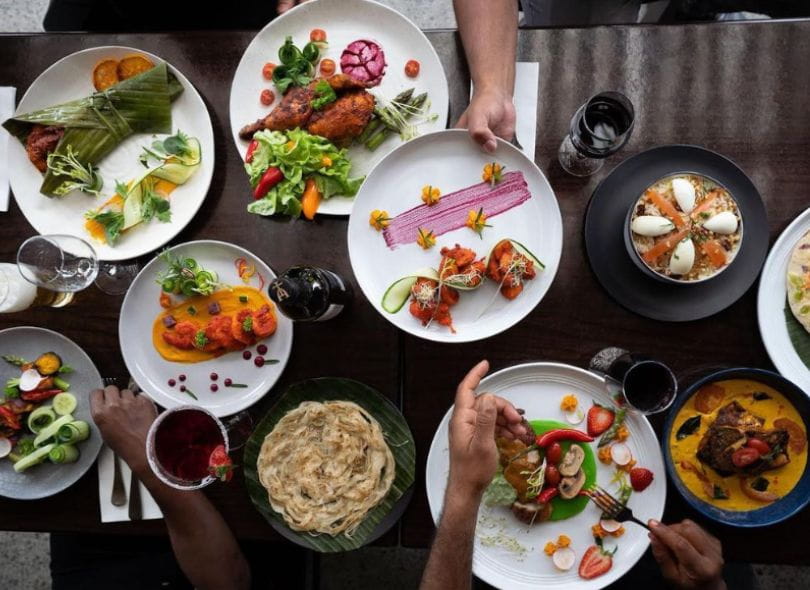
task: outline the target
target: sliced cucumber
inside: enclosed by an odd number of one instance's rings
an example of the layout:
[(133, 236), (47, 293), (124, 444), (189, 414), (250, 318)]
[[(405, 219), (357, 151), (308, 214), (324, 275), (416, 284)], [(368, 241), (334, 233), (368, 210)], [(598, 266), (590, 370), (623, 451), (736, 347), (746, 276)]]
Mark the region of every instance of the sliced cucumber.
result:
[(545, 266), (540, 259), (533, 254), (529, 249), (519, 242), (510, 238), (507, 238), (512, 244), (518, 252), (529, 258), (542, 269), (545, 269)]
[(77, 400), (75, 396), (69, 393), (60, 393), (53, 398), (52, 405), (54, 411), (61, 416), (72, 414), (75, 410), (77, 406)]
[(132, 186), (125, 197), (123, 208), (124, 222), (122, 230), (126, 230), (136, 225), (142, 221), (142, 191), (140, 183)]
[(75, 420), (71, 415), (65, 415), (60, 417), (39, 432), (34, 440), (34, 446), (39, 447), (45, 443), (50, 439), (55, 437), (61, 427)]
[(58, 444), (51, 449), (47, 457), (54, 463), (59, 464), (76, 462), (79, 457), (79, 451), (73, 444)]
[(177, 185), (183, 184), (192, 176), (199, 166), (201, 161), (201, 147), (199, 141), (195, 138), (189, 138), (188, 142), (190, 150), (190, 154), (179, 158), (174, 158), (161, 166), (152, 173), (153, 176), (173, 183)]
[(425, 268), (410, 275), (399, 279), (389, 286), (383, 296), (381, 304), (384, 310), (390, 313), (397, 313), (404, 305), (410, 296), (411, 289), (419, 278), (426, 278), (431, 280), (438, 281), (439, 279), (437, 271), (431, 268)]
[(32, 433), (37, 434), (56, 420), (56, 416), (53, 409), (48, 406), (41, 406), (30, 413), (27, 420), (27, 424), (28, 428)]
[(48, 444), (36, 450), (14, 463), (13, 467), (16, 472), (20, 473), (31, 467), (44, 461), (51, 451), (56, 445), (54, 444)]
[(89, 436), (90, 432), (88, 423), (84, 421), (75, 421), (60, 427), (60, 428), (56, 435), (56, 439), (59, 443), (66, 444), (74, 444), (86, 440)]

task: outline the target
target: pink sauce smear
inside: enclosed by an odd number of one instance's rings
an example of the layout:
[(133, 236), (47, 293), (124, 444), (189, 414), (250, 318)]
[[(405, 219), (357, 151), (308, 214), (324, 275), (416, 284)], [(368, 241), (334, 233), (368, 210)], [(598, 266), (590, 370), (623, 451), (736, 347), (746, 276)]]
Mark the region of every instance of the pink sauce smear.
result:
[(465, 226), (468, 212), (483, 207), (484, 213), (490, 218), (520, 205), (532, 197), (521, 171), (513, 171), (503, 175), (502, 180), (493, 187), (488, 183), (483, 182), (442, 196), (439, 203), (431, 207), (424, 204), (404, 212), (394, 217), (383, 233), (387, 246), (394, 250), (398, 245), (415, 243), (419, 229), (432, 230), (436, 237)]

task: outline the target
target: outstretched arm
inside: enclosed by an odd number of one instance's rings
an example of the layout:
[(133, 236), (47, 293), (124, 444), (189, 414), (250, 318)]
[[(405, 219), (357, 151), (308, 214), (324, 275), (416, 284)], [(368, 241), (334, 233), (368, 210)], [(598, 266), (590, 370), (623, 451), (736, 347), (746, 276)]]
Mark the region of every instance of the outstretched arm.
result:
[(511, 140), (515, 129), (515, 111), (512, 100), (514, 87), (518, 17), (517, 0), (454, 0), (454, 8), (475, 92), (469, 106), (458, 121), (457, 126), (467, 128), (474, 140), (491, 153), (496, 147), (496, 136)]
[(157, 415), (155, 406), (148, 398), (137, 396), (128, 390), (119, 391), (116, 387), (110, 386), (103, 390), (97, 389), (90, 393), (92, 415), (107, 445), (125, 461), (150, 492), (163, 512), (174, 552), (183, 571), (193, 586), (202, 590), (247, 589), (250, 585), (250, 569), (232, 533), (222, 517), (201, 491), (179, 491), (162, 483), (151, 470), (147, 462), (145, 450), (147, 431)]

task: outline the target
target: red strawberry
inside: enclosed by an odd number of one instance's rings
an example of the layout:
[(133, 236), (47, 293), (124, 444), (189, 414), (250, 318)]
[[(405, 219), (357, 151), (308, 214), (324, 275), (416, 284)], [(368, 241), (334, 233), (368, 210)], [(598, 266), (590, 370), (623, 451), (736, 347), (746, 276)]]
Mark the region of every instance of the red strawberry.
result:
[(210, 455), (208, 471), (212, 476), (217, 478), (224, 482), (230, 481), (233, 475), (234, 466), (231, 459), (225, 449), (224, 445), (218, 445)]
[(591, 545), (586, 551), (579, 566), (578, 572), (580, 577), (587, 580), (595, 578), (604, 574), (610, 570), (612, 566), (612, 556), (615, 551), (607, 552), (602, 547), (595, 545)]
[(614, 410), (595, 404), (589, 410), (587, 416), (587, 428), (588, 434), (592, 437), (598, 436), (609, 429), (614, 421), (615, 417)]
[(654, 474), (649, 469), (637, 467), (632, 469), (631, 469), (629, 473), (631, 486), (636, 492), (640, 492), (646, 489), (652, 482), (654, 478)]

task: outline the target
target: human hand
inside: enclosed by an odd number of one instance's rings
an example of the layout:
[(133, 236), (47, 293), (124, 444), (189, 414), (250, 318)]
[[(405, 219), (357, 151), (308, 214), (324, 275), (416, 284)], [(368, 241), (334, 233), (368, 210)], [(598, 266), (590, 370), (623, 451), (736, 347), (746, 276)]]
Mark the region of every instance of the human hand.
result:
[(525, 428), (522, 424), (522, 417), (509, 402), (491, 394), (486, 393), (476, 397), (475, 390), (489, 369), (489, 363), (484, 360), (477, 364), (465, 377), (457, 389), (454, 408), (449, 427), (450, 471), (448, 491), (468, 497), (480, 495), (489, 483), (497, 470), (498, 460), (498, 453), (495, 439), (496, 435), (511, 438), (525, 434)]
[(652, 520), (649, 524), (651, 529), (650, 538), (653, 555), (660, 565), (663, 576), (671, 585), (680, 590), (726, 590), (726, 585), (722, 578), (723, 563), (722, 548), (720, 541), (689, 519), (667, 526)]
[(278, 0), (277, 5), (277, 13), (280, 15), (286, 12), (294, 7), (299, 4), (307, 0)]
[(136, 395), (127, 389), (120, 391), (116, 386), (108, 386), (103, 390), (97, 389), (90, 392), (91, 414), (107, 445), (131, 467), (136, 473), (147, 468), (146, 454), (145, 450), (147, 433), (157, 414), (156, 407), (150, 399), (142, 395)]
[(508, 141), (513, 138), (515, 130), (516, 115), (512, 97), (508, 92), (500, 89), (483, 89), (475, 91), (468, 107), (457, 122), (456, 127), (467, 128), (472, 138), (487, 152), (494, 152), (497, 146), (496, 136)]

